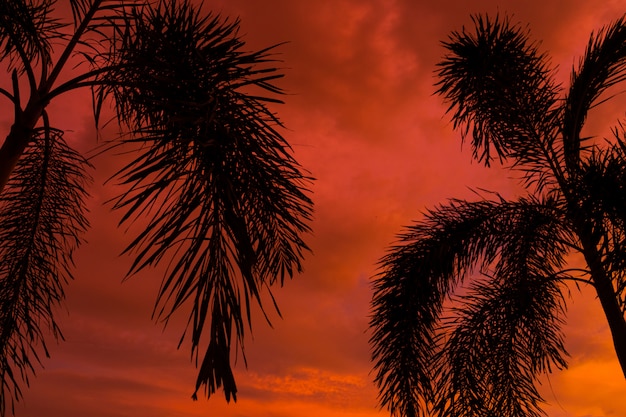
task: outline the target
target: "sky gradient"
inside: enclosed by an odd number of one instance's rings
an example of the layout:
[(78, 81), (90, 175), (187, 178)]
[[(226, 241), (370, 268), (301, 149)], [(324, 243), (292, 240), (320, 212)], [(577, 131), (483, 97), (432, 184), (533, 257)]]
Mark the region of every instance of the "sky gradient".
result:
[[(96, 168), (89, 204), (92, 227), (86, 237), (88, 241), (76, 255), (75, 281), (68, 286), (66, 308), (59, 313), (59, 322), (67, 341), (51, 346), (52, 358), (45, 361), (17, 409), (17, 416), (164, 417), (203, 416), (238, 417), (372, 417), (389, 415), (379, 410), (372, 380), (367, 328), (371, 294), (370, 279), (376, 272), (376, 263), (404, 225), (420, 219), (424, 211), (453, 197), (474, 198), (469, 187), (480, 187), (511, 196), (522, 191), (507, 171), (494, 168), (488, 170), (471, 161), (471, 151), (461, 147), (459, 135), (453, 131), (441, 100), (435, 94), (433, 70), (444, 52), (440, 43), (452, 31), (471, 24), (471, 13), (507, 13), (528, 26), (534, 39), (542, 41), (540, 49), (549, 52), (559, 80), (566, 85), (571, 69), (582, 53), (591, 32), (624, 14), (623, 0), (461, 1), (370, 0), (207, 0), (204, 8), (241, 20), (241, 33), (251, 50), (286, 41), (278, 50), (287, 76), (280, 84), (288, 93), (284, 105), (275, 108), (287, 128), (284, 133), (300, 163), (317, 179), (312, 188), (315, 207), (314, 233), (306, 238), (312, 249), (305, 262), (305, 272), (274, 292), (284, 318), (271, 314), (273, 329), (257, 314), (246, 345), (247, 371), (241, 358), (237, 363), (238, 403), (226, 405), (221, 392), (209, 400), (191, 401), (196, 371), (190, 360), (188, 343), (176, 349), (186, 316), (182, 313), (164, 329), (149, 318), (161, 277), (159, 270), (143, 273), (122, 284), (131, 259), (117, 256), (131, 237), (115, 227), (120, 216), (101, 204), (118, 193), (115, 186), (102, 184), (117, 166), (114, 158), (104, 156), (94, 161)], [(566, 345), (571, 355), (569, 370), (551, 375), (543, 385), (549, 417), (614, 417), (626, 415), (626, 388), (598, 302), (585, 290), (572, 292), (566, 331)], [(88, 97), (77, 93), (50, 110), (57, 127), (68, 129), (68, 138), (86, 149), (96, 144)], [(624, 112), (614, 103), (601, 107), (590, 120), (589, 133), (605, 137)]]

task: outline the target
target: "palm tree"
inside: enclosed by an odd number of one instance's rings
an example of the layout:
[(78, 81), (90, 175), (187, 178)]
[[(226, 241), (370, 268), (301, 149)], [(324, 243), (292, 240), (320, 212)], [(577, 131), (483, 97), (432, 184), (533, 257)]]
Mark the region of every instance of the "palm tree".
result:
[[(607, 319), (621, 369), (626, 370), (626, 127), (618, 123), (612, 139), (603, 142), (580, 135), (589, 111), (604, 101), (606, 91), (626, 80), (626, 20), (622, 18), (592, 35), (579, 66), (573, 71), (569, 89), (565, 94), (555, 82), (547, 59), (529, 39), (528, 31), (504, 17), (473, 16), (474, 30), (454, 31), (444, 46), (448, 52), (438, 67), (438, 92), (449, 105), (454, 126), (471, 142), (474, 158), (488, 166), (495, 158), (518, 175), (528, 194), (510, 201), (495, 193), (480, 192), (478, 201), (452, 200), (426, 213), (424, 219), (405, 229), (398, 241), (380, 261), (380, 272), (375, 278), (371, 320), (373, 359), (381, 402), (393, 415), (462, 417), (477, 416), (521, 417), (541, 415), (541, 397), (536, 387), (538, 377), (567, 365), (562, 332), (569, 283), (593, 287)], [(573, 261), (573, 254), (582, 254), (584, 267)]]
[(188, 0), (70, 0), (71, 18), (55, 11), (57, 0), (7, 0), (0, 2), (0, 59), (11, 81), (0, 92), (13, 108), (13, 124), (0, 150), (0, 415), (4, 415), (9, 404), (13, 407), (46, 350), (45, 340), (51, 332), (55, 338), (63, 338), (52, 312), (63, 299), (64, 287), (72, 277), (72, 253), (80, 244), (86, 227), (85, 200), (91, 163), (65, 141), (65, 132), (55, 127), (46, 110), (49, 104), (72, 90), (91, 89), (96, 126), (108, 102), (116, 108), (112, 121), (120, 125), (120, 136), (105, 142), (102, 152), (121, 147), (133, 153), (115, 177), (128, 188), (111, 205), (124, 211), (121, 224), (146, 217), (147, 223), (125, 249), (135, 257), (129, 275), (166, 260), (168, 266), (155, 306), (154, 315), (166, 322), (173, 312), (188, 307), (189, 320), (182, 337), (190, 339), (192, 358), (198, 361), (201, 335), (206, 335), (209, 342), (199, 367), (194, 396), (202, 387), (209, 396), (222, 386), (227, 400), (236, 399), (236, 389), (230, 356), (243, 348), (245, 328), (251, 324), (251, 307), (271, 295), (271, 287), (300, 271), (303, 255), (308, 249), (301, 236), (309, 231), (312, 204), (307, 190), (311, 179), (292, 156), (291, 150), (279, 131), (282, 125), (267, 104), (280, 102), (281, 89), (274, 84), (282, 75), (275, 66), (274, 47), (247, 53), (238, 34), (239, 22), (204, 13)]

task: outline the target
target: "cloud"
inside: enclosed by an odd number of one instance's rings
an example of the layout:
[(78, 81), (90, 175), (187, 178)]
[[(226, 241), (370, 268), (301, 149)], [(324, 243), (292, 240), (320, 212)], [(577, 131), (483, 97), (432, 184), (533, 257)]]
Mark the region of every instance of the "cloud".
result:
[[(67, 289), (69, 315), (62, 311), (61, 325), (68, 341), (52, 348), (52, 356), (26, 393), (26, 403), (17, 415), (57, 417), (66, 415), (160, 417), (215, 415), (227, 417), (357, 416), (368, 417), (388, 415), (376, 408), (376, 393), (372, 381), (367, 329), (370, 297), (369, 278), (376, 273), (376, 263), (402, 227), (421, 217), (424, 211), (453, 197), (475, 198), (469, 187), (480, 187), (514, 195), (521, 191), (508, 172), (472, 164), (469, 147), (461, 147), (459, 135), (452, 131), (443, 102), (434, 94), (434, 69), (443, 52), (440, 42), (453, 30), (469, 25), (471, 12), (509, 12), (525, 24), (560, 68), (559, 79), (567, 83), (572, 62), (584, 49), (590, 30), (623, 13), (622, 1), (596, 3), (562, 0), (547, 2), (512, 0), (503, 5), (492, 0), (415, 2), (410, 0), (370, 1), (215, 0), (204, 7), (242, 20), (241, 33), (251, 50), (287, 41), (276, 49), (287, 77), (278, 83), (286, 89), (285, 104), (275, 108), (288, 129), (282, 132), (292, 145), (298, 161), (317, 178), (313, 188), (316, 210), (312, 236), (305, 237), (314, 251), (305, 260), (305, 272), (274, 292), (284, 318), (280, 319), (266, 302), (274, 328), (268, 327), (259, 311), (254, 316), (252, 337), (246, 340), (248, 371), (239, 357), (236, 372), (241, 391), (238, 403), (226, 405), (220, 393), (209, 401), (190, 402), (196, 372), (190, 360), (188, 344), (176, 350), (187, 317), (178, 314), (165, 331), (149, 319), (163, 271), (147, 271), (122, 284), (121, 280), (131, 260), (117, 257), (130, 237), (114, 227), (118, 218), (100, 205), (119, 191), (113, 184), (100, 185), (119, 164), (119, 157), (107, 156), (96, 160), (98, 170), (90, 204), (93, 228), (87, 237), (89, 242), (77, 255), (76, 281)], [(571, 370), (551, 376), (552, 387), (544, 384), (547, 399), (555, 391), (550, 411), (552, 417), (594, 416), (603, 417), (626, 415), (623, 405), (623, 376), (618, 374), (604, 320), (592, 297), (582, 296), (569, 311), (567, 342), (572, 355)], [(94, 134), (82, 96), (75, 96), (55, 110), (59, 122), (76, 130), (75, 135), (94, 145)]]

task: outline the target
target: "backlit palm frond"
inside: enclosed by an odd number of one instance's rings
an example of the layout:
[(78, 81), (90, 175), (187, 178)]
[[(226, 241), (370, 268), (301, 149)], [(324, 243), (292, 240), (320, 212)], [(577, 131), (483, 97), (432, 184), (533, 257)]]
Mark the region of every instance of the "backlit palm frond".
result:
[(50, 40), (64, 36), (60, 30), (65, 25), (52, 15), (52, 11), (55, 4), (55, 0), (2, 0), (0, 4), (0, 60), (8, 59), (10, 66), (22, 71), (30, 72), (31, 77), (33, 69), (36, 64), (47, 65), (51, 63), (52, 46)]
[(503, 417), (527, 417), (543, 415), (538, 405), (542, 399), (536, 387), (538, 377), (543, 373), (551, 372), (553, 365), (560, 369), (565, 367), (565, 352), (561, 330), (564, 313), (564, 302), (560, 286), (568, 276), (560, 273), (568, 248), (564, 243), (571, 240), (571, 235), (550, 212), (531, 205), (520, 208), (508, 224), (508, 240), (501, 248), (492, 276), (482, 280), (472, 286), (469, 294), (458, 298), (456, 314), (447, 326), (450, 333), (444, 346), (439, 363), (436, 415), (450, 417), (494, 416)]
[(83, 20), (85, 16), (88, 12), (90, 8), (93, 4), (93, 0), (69, 0), (70, 8), (71, 6), (72, 15), (74, 26), (78, 26)]
[(494, 201), (467, 202), (458, 200), (429, 213), (426, 219), (411, 227), (401, 236), (401, 240), (381, 262), (382, 271), (374, 280), (373, 310), (370, 324), (374, 331), (372, 338), (374, 366), (377, 372), (376, 380), (381, 392), (381, 403), (390, 409), (392, 415), (413, 416), (425, 416), (428, 404), (434, 401), (433, 384), (437, 378), (437, 357), (442, 341), (440, 337), (441, 315), (444, 303), (464, 277), (476, 270), (484, 270), (497, 259), (502, 248), (507, 246), (512, 236), (511, 230), (520, 220), (520, 213), (527, 211), (543, 212), (547, 218), (559, 210), (553, 202), (542, 203), (522, 200), (518, 202)]
[(603, 92), (626, 79), (626, 20), (624, 17), (592, 35), (588, 44), (585, 54), (581, 59), (579, 67), (572, 72), (571, 85), (567, 96), (563, 104), (563, 131), (566, 160), (571, 170), (576, 170), (579, 163), (581, 142), (580, 133), (589, 111), (598, 101)]
[(473, 289), (480, 294), (465, 300), (470, 303), (461, 308), (458, 319), (459, 323), (447, 343), (441, 360), (448, 369), (439, 373), (440, 381), (437, 416), (456, 417), (491, 416), (506, 417), (526, 417), (543, 415), (538, 404), (543, 401), (536, 387), (538, 375), (556, 365), (557, 369), (565, 366), (562, 336), (560, 332), (562, 301), (557, 284), (542, 277), (527, 276), (512, 283), (501, 283), (485, 282)]
[(84, 216), (85, 180), (86, 161), (63, 142), (62, 132), (54, 129), (42, 130), (35, 133), (35, 140), (20, 160), (9, 183), (0, 197), (0, 304), (0, 415), (4, 415), (6, 405), (21, 398), (21, 384), (28, 384), (29, 376), (40, 361), (40, 348), (48, 356), (44, 335), (50, 331), (57, 339), (61, 334), (53, 315), (54, 310), (62, 302), (64, 295), (63, 287), (71, 277), (72, 253), (81, 241), (80, 236), (88, 225)]
[(444, 97), (449, 106), (455, 128), (460, 128), (464, 138), (471, 133), (474, 157), (488, 165), (493, 158), (492, 151), (500, 160), (511, 157), (517, 163), (530, 164), (545, 175), (546, 160), (554, 133), (554, 111), (557, 100), (557, 89), (552, 80), (546, 57), (538, 52), (536, 45), (529, 42), (527, 32), (517, 25), (513, 25), (508, 18), (502, 19), (477, 16), (473, 18), (476, 32), (454, 32), (444, 45), (448, 53), (438, 65), (438, 93)]
[(85, 18), (92, 13), (96, 16), (95, 21), (90, 20), (90, 24), (98, 26), (98, 21), (107, 20), (111, 16), (117, 16), (118, 12), (122, 12), (126, 9), (143, 4), (146, 0), (69, 0), (72, 12), (73, 22), (75, 26), (78, 26), (85, 21)]
[(237, 36), (238, 22), (224, 22), (218, 17), (204, 16), (187, 1), (162, 2), (136, 10), (133, 24), (112, 53), (111, 61), (122, 69), (107, 80), (118, 107), (119, 118), (132, 132), (121, 142), (139, 146), (137, 157), (119, 172), (119, 176), (130, 189), (115, 202), (115, 207), (127, 210), (122, 221), (150, 216), (148, 223), (126, 250), (136, 253), (131, 273), (161, 261), (166, 254), (173, 256), (159, 295), (156, 313), (166, 319), (187, 301), (191, 304), (189, 327), (193, 354), (197, 357), (202, 335), (208, 336), (208, 347), (200, 367), (194, 395), (204, 385), (209, 396), (222, 386), (228, 400), (236, 395), (236, 388), (231, 367), (231, 346), (243, 343), (245, 323), (250, 321), (251, 303), (261, 304), (262, 291), (301, 270), (302, 253), (309, 250), (299, 235), (308, 231), (312, 207), (306, 188), (310, 181), (292, 156), (288, 145), (277, 130), (281, 124), (265, 103), (279, 101), (265, 95), (281, 92), (271, 82), (282, 76), (275, 68), (264, 66), (272, 61), (268, 50), (248, 53), (242, 50), (244, 44)]
[(602, 227), (605, 218), (620, 229), (626, 228), (626, 154), (619, 144), (610, 146), (606, 149), (594, 148), (586, 159), (580, 162), (579, 176), (576, 180), (576, 187), (570, 192), (582, 208), (588, 219), (596, 222), (598, 228)]
[(110, 43), (115, 42), (119, 31), (124, 31), (132, 21), (130, 11), (146, 4), (146, 0), (70, 0), (75, 31), (80, 31), (76, 39), (77, 44), (87, 48), (77, 48), (76, 53), (82, 56), (85, 62), (89, 62), (95, 67), (100, 67), (103, 55), (109, 48)]

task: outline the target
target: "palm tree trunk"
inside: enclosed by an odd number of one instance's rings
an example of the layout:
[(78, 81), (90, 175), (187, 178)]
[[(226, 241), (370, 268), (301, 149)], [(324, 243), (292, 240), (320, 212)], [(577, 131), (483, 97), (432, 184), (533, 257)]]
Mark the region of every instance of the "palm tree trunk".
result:
[(616, 353), (625, 378), (626, 378), (626, 322), (623, 314), (617, 301), (613, 286), (606, 276), (599, 279), (593, 278), (599, 299), (607, 319), (611, 332)]
[(587, 240), (583, 239), (583, 253), (591, 272), (591, 277), (610, 329), (616, 354), (625, 378), (626, 378), (626, 320), (618, 302), (616, 291), (613, 286), (610, 276), (602, 265), (600, 254), (595, 246), (588, 243), (594, 240)]
[(0, 150), (0, 192), (1, 194), (19, 159), (23, 153), (29, 141), (30, 133), (22, 126), (14, 125), (11, 130)]
[(32, 138), (33, 134), (33, 130), (43, 113), (45, 105), (42, 103), (34, 104), (31, 101), (23, 112), (16, 112), (16, 120), (11, 129), (3, 144), (0, 148), (0, 194), (2, 193), (16, 165)]

